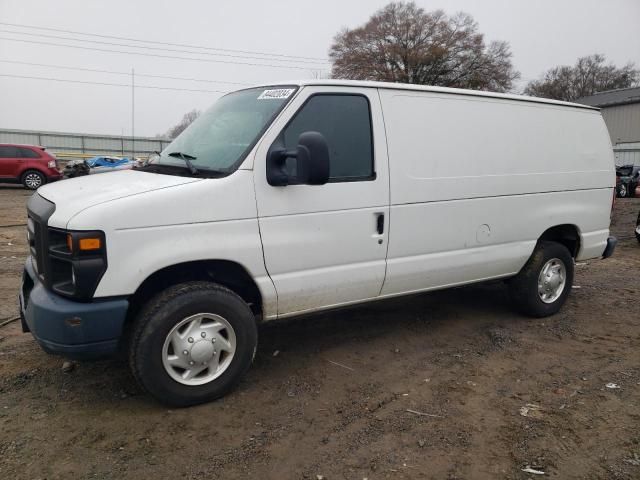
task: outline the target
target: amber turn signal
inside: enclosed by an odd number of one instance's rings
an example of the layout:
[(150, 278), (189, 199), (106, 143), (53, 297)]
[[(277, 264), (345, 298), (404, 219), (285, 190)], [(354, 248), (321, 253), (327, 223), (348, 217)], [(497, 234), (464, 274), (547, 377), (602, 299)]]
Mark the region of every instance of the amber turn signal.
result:
[(101, 238), (80, 238), (79, 241), (79, 250), (84, 251), (93, 250), (97, 250), (101, 248)]
[(68, 249), (71, 252), (73, 252), (73, 238), (71, 234), (67, 234), (66, 241)]

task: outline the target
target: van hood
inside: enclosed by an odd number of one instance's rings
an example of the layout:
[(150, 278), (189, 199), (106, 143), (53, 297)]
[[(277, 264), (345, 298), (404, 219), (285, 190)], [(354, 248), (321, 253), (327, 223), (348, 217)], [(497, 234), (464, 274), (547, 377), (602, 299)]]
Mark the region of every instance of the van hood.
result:
[(52, 227), (65, 228), (67, 223), (74, 215), (87, 208), (103, 203), (126, 197), (200, 181), (203, 179), (128, 170), (96, 174), (66, 180), (46, 185), (38, 189), (37, 193), (56, 205), (55, 215), (51, 219)]

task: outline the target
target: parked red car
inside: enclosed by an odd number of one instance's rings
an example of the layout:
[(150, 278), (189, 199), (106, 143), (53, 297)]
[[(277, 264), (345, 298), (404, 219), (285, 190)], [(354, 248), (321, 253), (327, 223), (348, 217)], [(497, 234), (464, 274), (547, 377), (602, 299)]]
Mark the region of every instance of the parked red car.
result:
[(44, 147), (27, 145), (5, 144), (0, 144), (0, 182), (7, 183), (22, 183), (25, 188), (33, 190), (48, 182), (58, 180), (62, 178), (57, 159), (46, 151)]

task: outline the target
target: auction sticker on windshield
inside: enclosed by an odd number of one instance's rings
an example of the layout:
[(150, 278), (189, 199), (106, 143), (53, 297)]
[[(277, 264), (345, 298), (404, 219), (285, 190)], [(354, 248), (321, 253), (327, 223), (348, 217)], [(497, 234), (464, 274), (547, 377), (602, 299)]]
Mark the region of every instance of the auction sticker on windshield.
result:
[(285, 99), (289, 97), (293, 93), (295, 89), (269, 89), (262, 92), (258, 98), (258, 100), (271, 99)]

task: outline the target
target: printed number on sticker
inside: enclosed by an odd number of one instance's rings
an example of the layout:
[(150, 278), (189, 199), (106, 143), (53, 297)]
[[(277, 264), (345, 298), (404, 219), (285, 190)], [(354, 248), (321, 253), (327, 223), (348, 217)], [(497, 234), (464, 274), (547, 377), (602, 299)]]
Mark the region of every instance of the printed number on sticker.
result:
[(259, 100), (268, 99), (285, 99), (289, 97), (294, 91), (294, 89), (270, 89), (262, 92), (258, 98)]

